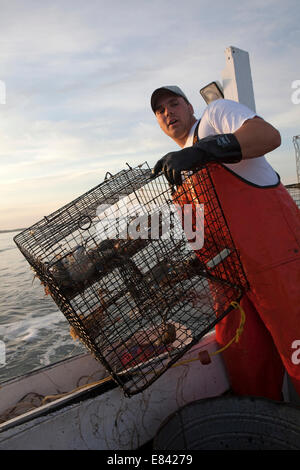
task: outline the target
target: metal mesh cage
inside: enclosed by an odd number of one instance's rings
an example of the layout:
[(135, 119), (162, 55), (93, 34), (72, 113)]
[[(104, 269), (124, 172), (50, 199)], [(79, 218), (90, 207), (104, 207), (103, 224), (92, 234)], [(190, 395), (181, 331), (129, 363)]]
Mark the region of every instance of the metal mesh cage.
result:
[(285, 186), (289, 193), (296, 203), (299, 208), (300, 208), (300, 183), (297, 183), (288, 185)]
[(231, 302), (239, 299), (248, 285), (236, 250), (233, 243), (207, 168), (190, 177), (176, 192), (172, 191), (163, 175), (151, 180), (151, 170), (145, 162), (140, 167), (123, 170), (113, 176), (109, 174), (101, 184), (27, 229), (13, 239), (71, 325), (73, 332), (105, 367), (127, 396), (140, 392), (150, 385), (232, 309)]
[(298, 184), (300, 184), (300, 135), (295, 135), (297, 136), (293, 136), (293, 142), (295, 150), (296, 165), (297, 179)]

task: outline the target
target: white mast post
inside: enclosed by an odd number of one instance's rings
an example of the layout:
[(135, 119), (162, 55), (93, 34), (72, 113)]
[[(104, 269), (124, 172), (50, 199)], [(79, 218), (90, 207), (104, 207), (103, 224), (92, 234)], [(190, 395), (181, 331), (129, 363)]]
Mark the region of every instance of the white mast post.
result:
[(222, 72), (222, 77), (224, 98), (233, 100), (241, 103), (247, 106), (255, 112), (256, 111), (253, 87), (249, 57), (249, 53), (233, 46), (231, 46), (225, 49), (225, 67)]

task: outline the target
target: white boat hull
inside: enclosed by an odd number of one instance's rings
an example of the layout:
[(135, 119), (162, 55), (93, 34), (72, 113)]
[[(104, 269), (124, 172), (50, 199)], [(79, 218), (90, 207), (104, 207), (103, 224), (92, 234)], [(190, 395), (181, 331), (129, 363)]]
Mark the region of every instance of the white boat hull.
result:
[[(227, 391), (229, 386), (221, 355), (217, 354), (211, 358), (211, 363), (204, 365), (197, 360), (171, 368), (145, 391), (129, 398), (124, 396), (122, 390), (118, 387), (91, 398), (72, 403), (72, 398), (76, 397), (78, 391), (7, 421), (0, 425), (0, 450), (15, 450), (23, 449), (66, 450), (133, 450), (152, 440), (163, 421), (172, 413), (184, 405), (198, 399), (217, 396)], [(7, 383), (0, 390), (1, 407), (4, 408), (4, 401), (9, 406), (30, 391), (45, 394), (59, 393), (76, 388), (79, 377), (93, 375), (93, 380), (97, 380), (107, 374), (100, 364), (89, 355), (83, 355)], [(207, 336), (187, 352), (180, 362), (197, 359), (199, 351), (206, 350), (211, 353), (218, 348), (213, 334)]]

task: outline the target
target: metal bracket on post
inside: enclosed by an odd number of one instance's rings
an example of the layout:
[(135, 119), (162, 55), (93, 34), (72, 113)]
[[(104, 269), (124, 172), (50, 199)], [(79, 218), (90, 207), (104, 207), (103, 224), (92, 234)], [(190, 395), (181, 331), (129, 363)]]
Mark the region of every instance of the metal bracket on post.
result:
[(296, 135), (298, 136), (293, 136), (293, 142), (295, 150), (296, 165), (297, 177), (297, 181), (299, 185), (300, 183), (300, 135)]
[(226, 67), (222, 72), (222, 77), (224, 94), (224, 98), (233, 100), (242, 103), (254, 111), (256, 111), (253, 87), (250, 64), (248, 52), (242, 50), (232, 46), (225, 49)]

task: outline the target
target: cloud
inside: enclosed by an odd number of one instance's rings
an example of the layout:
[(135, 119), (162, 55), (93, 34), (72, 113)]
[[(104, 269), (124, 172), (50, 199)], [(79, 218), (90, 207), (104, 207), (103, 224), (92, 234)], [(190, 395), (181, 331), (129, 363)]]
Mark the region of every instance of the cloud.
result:
[[(283, 178), (291, 179), (294, 172), (294, 156), (291, 150), (291, 138), (298, 128), (300, 106), (291, 104), (291, 82), (299, 78), (297, 56), (299, 27), (294, 14), (297, 3), (293, 0), (282, 2), (268, 0), (263, 4), (257, 0), (252, 2), (216, 1), (213, 9), (203, 1), (139, 0), (107, 2), (103, 0), (85, 2), (65, 0), (46, 2), (10, 0), (1, 11), (0, 23), (2, 38), (0, 56), (3, 74), (0, 79), (6, 81), (7, 103), (0, 106), (1, 125), (0, 130), (1, 204), (14, 208), (24, 200), (24, 212), (32, 220), (28, 206), (38, 216), (65, 202), (98, 183), (108, 170), (116, 172), (123, 168), (126, 162), (134, 165), (146, 160), (153, 164), (160, 156), (177, 147), (159, 131), (149, 104), (151, 92), (163, 84), (177, 84), (185, 90), (199, 117), (206, 106), (199, 94), (199, 89), (212, 80), (220, 80), (225, 63), (224, 51), (227, 46), (233, 45), (249, 51), (257, 110), (282, 132), (283, 144), (277, 153), (272, 153), (268, 158), (280, 168)], [(6, 213), (2, 212), (1, 223), (5, 225)], [(44, 208), (33, 204), (38, 198)]]

